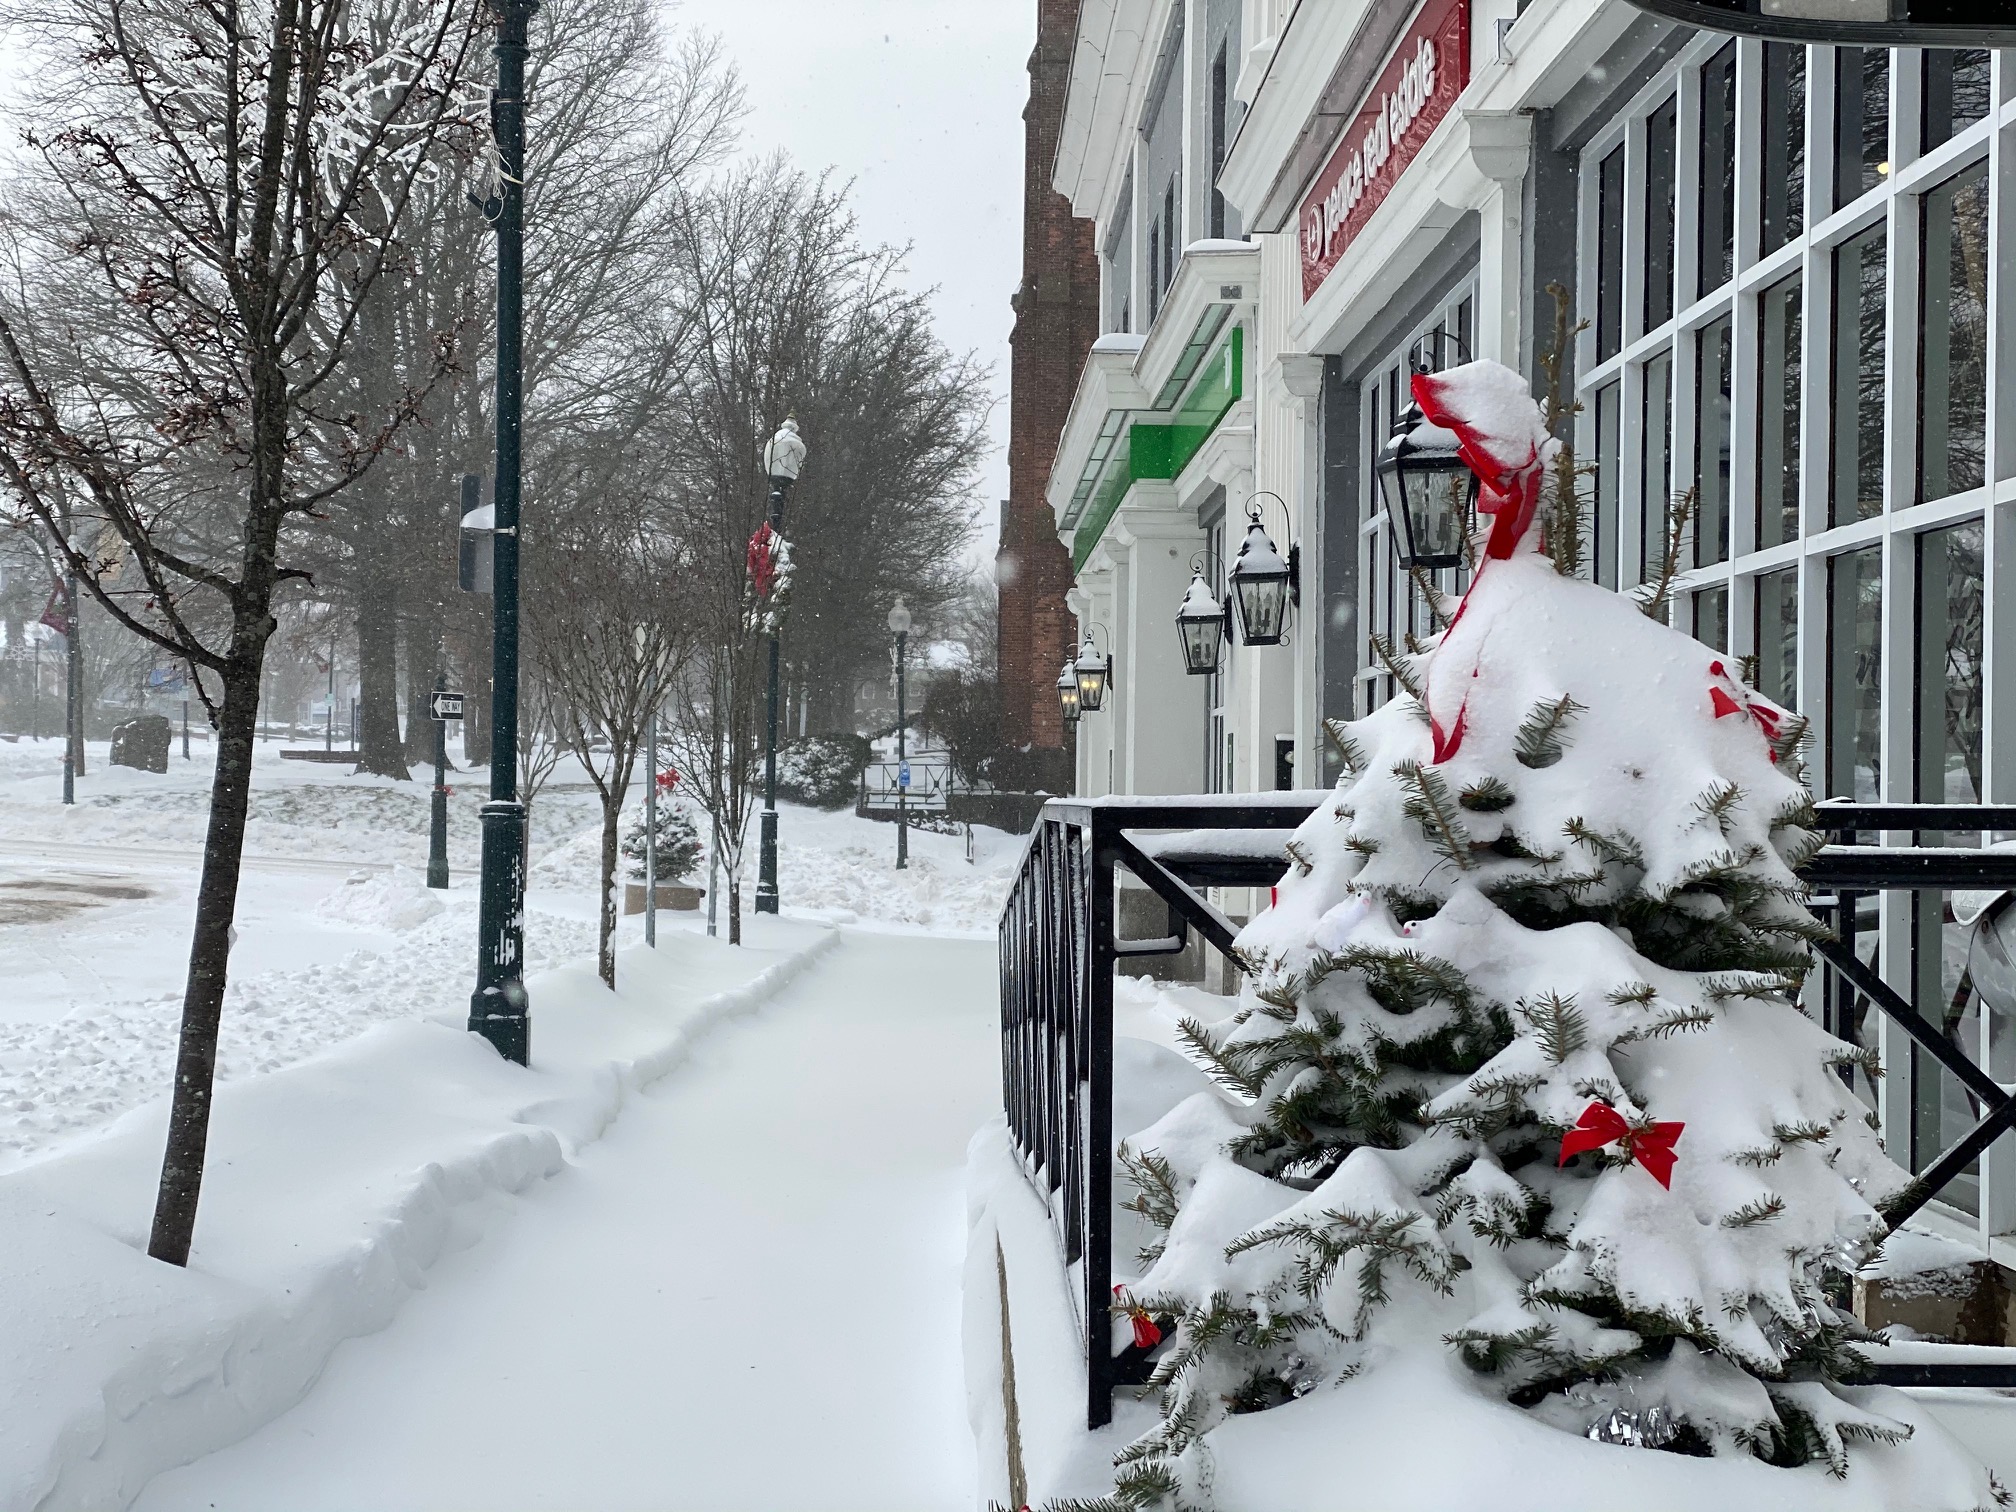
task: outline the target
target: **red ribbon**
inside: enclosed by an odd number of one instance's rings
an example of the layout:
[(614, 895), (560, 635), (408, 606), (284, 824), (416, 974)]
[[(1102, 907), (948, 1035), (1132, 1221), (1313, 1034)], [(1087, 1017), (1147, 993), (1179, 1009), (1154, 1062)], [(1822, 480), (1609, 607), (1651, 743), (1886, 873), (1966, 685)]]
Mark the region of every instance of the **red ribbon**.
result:
[(776, 569), (775, 533), (766, 520), (753, 533), (748, 545), (746, 564), (749, 577), (759, 599), (768, 598), (775, 583)]
[[(1711, 706), (1716, 719), (1746, 713), (1756, 724), (1768, 743), (1774, 745), (1780, 737), (1785, 712), (1735, 681), (1729, 674), (1723, 661), (1717, 660), (1710, 663), (1711, 685)], [(1779, 760), (1775, 749), (1770, 753), (1773, 764)]]
[(679, 780), (679, 775), (676, 770), (668, 770), (658, 774), (656, 780), (658, 786), (661, 791), (671, 791), (676, 785)]
[(1120, 1308), (1132, 1322), (1134, 1347), (1145, 1351), (1158, 1345), (1163, 1339), (1162, 1331), (1145, 1308), (1124, 1298), (1125, 1286), (1115, 1286), (1113, 1290), (1115, 1297), (1121, 1299)]
[(1664, 1188), (1670, 1189), (1670, 1178), (1677, 1159), (1674, 1147), (1685, 1126), (1682, 1122), (1656, 1122), (1644, 1128), (1634, 1128), (1612, 1108), (1600, 1102), (1591, 1102), (1581, 1115), (1575, 1128), (1563, 1137), (1557, 1167), (1576, 1155), (1617, 1143)]

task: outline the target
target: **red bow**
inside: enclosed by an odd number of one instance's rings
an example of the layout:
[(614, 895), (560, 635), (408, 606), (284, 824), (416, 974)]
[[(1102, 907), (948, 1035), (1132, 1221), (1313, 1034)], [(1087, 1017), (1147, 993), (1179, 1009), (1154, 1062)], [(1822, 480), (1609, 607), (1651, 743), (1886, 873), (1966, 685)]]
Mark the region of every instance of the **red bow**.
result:
[[(1769, 744), (1774, 746), (1780, 737), (1784, 712), (1730, 678), (1723, 661), (1717, 660), (1710, 663), (1711, 685), (1711, 706), (1716, 720), (1735, 714), (1748, 714), (1757, 725)], [(1774, 764), (1779, 760), (1774, 748), (1770, 756)]]
[(679, 775), (676, 770), (668, 770), (658, 774), (656, 780), (659, 790), (669, 792), (674, 788), (679, 780)]
[(776, 579), (775, 541), (776, 535), (766, 520), (753, 533), (748, 545), (746, 567), (757, 597), (763, 599), (769, 596)]
[(1120, 1308), (1132, 1322), (1134, 1347), (1145, 1351), (1154, 1347), (1162, 1341), (1162, 1331), (1145, 1308), (1136, 1303), (1124, 1299), (1125, 1286), (1115, 1286), (1113, 1290), (1116, 1298), (1121, 1298)]
[(1670, 1179), (1677, 1158), (1673, 1147), (1685, 1126), (1682, 1122), (1658, 1122), (1636, 1130), (1619, 1114), (1605, 1103), (1593, 1102), (1582, 1113), (1575, 1128), (1563, 1137), (1557, 1167), (1576, 1155), (1621, 1142), (1627, 1155), (1643, 1167), (1661, 1186), (1670, 1189)]

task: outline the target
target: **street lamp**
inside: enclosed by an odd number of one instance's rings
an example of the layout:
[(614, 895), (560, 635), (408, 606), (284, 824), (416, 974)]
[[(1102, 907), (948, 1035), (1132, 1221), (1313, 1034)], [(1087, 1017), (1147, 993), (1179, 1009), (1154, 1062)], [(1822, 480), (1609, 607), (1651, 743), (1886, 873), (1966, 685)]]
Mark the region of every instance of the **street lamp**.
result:
[(1299, 590), (1296, 553), (1284, 560), (1262, 524), (1259, 507), (1249, 505), (1249, 529), (1228, 576), (1232, 597), (1238, 607), (1244, 643), (1249, 646), (1281, 645), (1285, 637), (1286, 613), (1291, 594)]
[(1193, 561), (1193, 580), (1177, 613), (1176, 620), (1188, 675), (1210, 675), (1218, 671), (1222, 646), (1229, 630), (1228, 605), (1219, 601), (1203, 577), (1204, 561), (1202, 554)]
[(1374, 469), (1389, 520), (1397, 516), (1401, 530), (1392, 535), (1401, 568), (1444, 569), (1462, 565), (1463, 545), (1480, 480), (1461, 458), (1457, 434), (1428, 422), (1417, 403), (1411, 403), (1399, 416)]
[(491, 119), (496, 148), (496, 188), (480, 209), (497, 237), (496, 389), (496, 465), (493, 489), (493, 680), (491, 714), (490, 801), (483, 805), (478, 977), (471, 1004), (469, 1029), (484, 1036), (508, 1061), (529, 1063), (529, 1011), (523, 980), (525, 810), (517, 794), (520, 475), (522, 384), (523, 225), (527, 30), (538, 0), (498, 0), (497, 86), (491, 100)]
[(1110, 680), (1112, 668), (1110, 658), (1101, 653), (1094, 639), (1092, 630), (1089, 626), (1075, 664), (1075, 674), (1078, 685), (1078, 704), (1082, 713), (1095, 713), (1101, 710)]
[(1080, 693), (1076, 667), (1072, 661), (1068, 660), (1064, 663), (1056, 684), (1062, 712), (1063, 722), (1068, 726), (1075, 726), (1080, 720)]
[(908, 790), (906, 677), (907, 637), (912, 624), (912, 616), (899, 595), (887, 618), (888, 627), (896, 638), (895, 652), (898, 725), (898, 820), (896, 869), (907, 869), (907, 794)]
[[(781, 628), (774, 614), (770, 621), (765, 758), (765, 805), (761, 816), (759, 878), (755, 902), (755, 912), (775, 914), (779, 912), (776, 790)], [(788, 418), (763, 448), (762, 458), (770, 483), (767, 524), (772, 538), (768, 545), (774, 551), (781, 536), (786, 496), (800, 473), (808, 448), (798, 434), (795, 418)]]

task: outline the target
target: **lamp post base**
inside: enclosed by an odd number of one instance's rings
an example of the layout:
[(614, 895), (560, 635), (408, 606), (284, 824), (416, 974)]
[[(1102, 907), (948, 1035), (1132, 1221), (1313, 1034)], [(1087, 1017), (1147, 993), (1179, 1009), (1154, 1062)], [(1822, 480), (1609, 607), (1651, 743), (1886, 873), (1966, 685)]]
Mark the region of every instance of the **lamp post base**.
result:
[(523, 983), (523, 864), (526, 815), (524, 805), (512, 798), (487, 802), (482, 809), (482, 863), (479, 905), (479, 977), (471, 1003), (469, 1030), (486, 1038), (506, 1060), (529, 1065), (529, 1022), (527, 997)]
[(760, 814), (759, 877), (754, 904), (755, 912), (776, 915), (779, 911), (779, 893), (777, 879), (777, 854), (778, 814), (774, 808), (767, 808)]

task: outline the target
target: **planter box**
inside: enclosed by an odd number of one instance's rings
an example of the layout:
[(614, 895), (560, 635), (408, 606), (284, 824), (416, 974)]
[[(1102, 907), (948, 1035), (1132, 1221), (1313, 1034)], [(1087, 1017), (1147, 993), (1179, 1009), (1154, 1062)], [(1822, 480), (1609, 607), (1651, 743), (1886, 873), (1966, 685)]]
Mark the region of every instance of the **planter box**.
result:
[[(700, 907), (705, 889), (690, 885), (661, 882), (656, 886), (657, 906), (660, 910), (695, 911)], [(646, 906), (646, 890), (643, 882), (625, 882), (623, 912), (627, 915), (644, 913)]]

